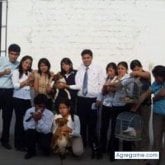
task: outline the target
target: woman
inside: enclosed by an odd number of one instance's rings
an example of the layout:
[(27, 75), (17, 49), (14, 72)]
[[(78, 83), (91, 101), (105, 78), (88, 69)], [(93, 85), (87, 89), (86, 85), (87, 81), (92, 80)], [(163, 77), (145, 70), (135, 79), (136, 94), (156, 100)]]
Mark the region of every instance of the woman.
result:
[(30, 89), (31, 79), (30, 75), (32, 70), (31, 68), (33, 59), (32, 58), (31, 56), (24, 56), (21, 60), (19, 65), (17, 69), (13, 72), (12, 77), (13, 87), (14, 85), (13, 101), (16, 118), (15, 129), (14, 139), (15, 147), (18, 150), (24, 150), (25, 146), (24, 132), (23, 125), (23, 118), (26, 111), (28, 109), (31, 107), (31, 98)]
[(68, 120), (67, 125), (68, 126), (64, 126), (60, 131), (64, 133), (69, 133), (71, 137), (71, 143), (72, 151), (75, 156), (81, 156), (83, 153), (83, 145), (80, 133), (80, 121), (78, 116), (73, 114), (71, 107), (71, 105), (70, 100), (66, 99), (60, 101), (58, 108), (59, 114), (56, 114), (54, 118), (54, 123), (53, 121), (54, 127), (53, 132), (54, 134), (56, 130), (58, 126), (57, 127), (56, 119), (61, 118), (66, 118)]
[(106, 70), (107, 76), (106, 81), (103, 87), (102, 92), (97, 98), (97, 100), (96, 104), (98, 105), (102, 104), (101, 117), (101, 128), (100, 141), (102, 153), (105, 153), (107, 149), (107, 135), (109, 127), (110, 120), (112, 116), (112, 102), (114, 94), (114, 93), (111, 89), (109, 85), (117, 78), (117, 67), (115, 63), (112, 62), (107, 65)]
[(34, 71), (33, 73), (34, 83), (34, 89), (35, 95), (40, 94), (45, 94), (48, 98), (48, 103), (47, 108), (50, 109), (51, 109), (52, 105), (52, 101), (50, 96), (49, 93), (51, 90), (51, 86), (53, 75), (52, 71), (51, 73), (50, 70), (51, 66), (49, 60), (45, 58), (41, 58), (38, 63), (38, 71)]
[[(75, 76), (77, 71), (73, 69), (73, 65), (72, 61), (68, 58), (63, 58), (61, 61), (60, 66), (61, 64), (61, 68), (60, 75), (62, 75), (65, 79), (67, 85), (75, 85)], [(77, 95), (77, 90), (73, 90), (68, 88), (69, 91), (71, 96), (71, 101), (73, 108), (74, 112), (75, 111), (75, 107)]]
[[(128, 73), (128, 64), (124, 61), (120, 62), (119, 62), (117, 66), (117, 70), (118, 74), (117, 79), (118, 82), (113, 83), (111, 84), (115, 89), (115, 91), (112, 103), (113, 108), (112, 109), (112, 115), (111, 128), (110, 141), (109, 145), (110, 155), (110, 160), (112, 161), (116, 160), (114, 158), (114, 152), (119, 150), (119, 141), (115, 136), (115, 131), (116, 119), (119, 114), (125, 111), (129, 111), (130, 109), (130, 105), (129, 105), (124, 101), (126, 97), (130, 96), (132, 93), (133, 87), (133, 83), (129, 83), (129, 86), (127, 85), (130, 79), (130, 77)], [(132, 147), (131, 143), (126, 141), (123, 141), (123, 150), (126, 151), (130, 151), (132, 150), (131, 146)]]

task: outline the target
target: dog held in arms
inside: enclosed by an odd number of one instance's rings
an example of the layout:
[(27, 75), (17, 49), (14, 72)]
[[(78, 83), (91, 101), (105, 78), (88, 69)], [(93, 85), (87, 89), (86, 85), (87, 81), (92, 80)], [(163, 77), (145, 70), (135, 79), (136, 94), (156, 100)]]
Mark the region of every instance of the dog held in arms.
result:
[(52, 138), (51, 147), (53, 151), (55, 154), (59, 154), (61, 158), (65, 158), (65, 155), (68, 150), (68, 149), (71, 145), (71, 138), (69, 134), (69, 132), (61, 132), (61, 128), (66, 126), (67, 124), (67, 122), (68, 120), (64, 118), (57, 118), (55, 121), (58, 127), (57, 128), (55, 131), (55, 133), (54, 133)]

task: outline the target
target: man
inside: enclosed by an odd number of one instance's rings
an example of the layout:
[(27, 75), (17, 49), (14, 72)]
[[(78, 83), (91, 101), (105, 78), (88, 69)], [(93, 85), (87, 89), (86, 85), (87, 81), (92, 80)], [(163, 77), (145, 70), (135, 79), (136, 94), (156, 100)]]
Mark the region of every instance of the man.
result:
[(93, 64), (92, 59), (93, 61), (93, 54), (91, 50), (87, 49), (86, 49), (82, 51), (81, 55), (83, 64), (82, 64), (78, 70), (75, 78), (76, 84), (77, 85), (70, 85), (69, 88), (74, 89), (79, 89), (78, 95), (77, 108), (77, 113), (80, 118), (81, 128), (81, 133), (83, 140), (84, 146), (88, 145), (87, 144), (87, 140), (89, 145), (90, 145), (94, 142), (98, 143), (97, 142), (97, 135), (96, 131), (97, 121), (97, 111), (95, 106), (93, 106), (99, 93), (100, 93), (104, 83), (105, 79), (105, 75), (104, 71), (100, 66)]
[(25, 114), (23, 123), (25, 132), (25, 136), (27, 148), (27, 153), (26, 153), (24, 158), (26, 159), (30, 159), (32, 157), (36, 155), (36, 143), (38, 143), (40, 148), (44, 153), (44, 155), (49, 155), (50, 153), (50, 146), (52, 134), (52, 127), (54, 116), (54, 115), (50, 110), (46, 109), (46, 108), (48, 101), (47, 97), (43, 94), (38, 94), (34, 99), (34, 107), (31, 108), (26, 111), (26, 114)]
[(13, 86), (11, 78), (12, 72), (14, 70), (15, 70), (19, 63), (18, 64), (17, 58), (19, 57), (21, 49), (19, 48), (21, 47), (16, 44), (11, 44), (8, 49), (8, 56), (2, 57), (0, 57), (0, 109), (2, 109), (2, 114), (3, 124), (2, 131), (1, 142), (2, 146), (6, 148), (6, 149), (10, 149), (12, 148), (10, 144), (9, 143), (9, 139), (10, 125), (12, 117), (13, 107), (12, 102), (13, 90)]

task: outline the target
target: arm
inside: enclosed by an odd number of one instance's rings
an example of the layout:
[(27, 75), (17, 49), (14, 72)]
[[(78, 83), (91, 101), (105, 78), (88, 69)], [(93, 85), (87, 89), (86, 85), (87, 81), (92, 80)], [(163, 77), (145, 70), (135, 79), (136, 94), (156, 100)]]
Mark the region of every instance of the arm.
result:
[(29, 84), (29, 83), (28, 79), (25, 80), (21, 82), (19, 82), (19, 72), (16, 70), (15, 70), (12, 75), (12, 82), (15, 89), (17, 89), (21, 88), (25, 86), (28, 86)]
[(165, 99), (165, 88), (163, 88), (153, 97), (153, 101), (157, 101), (163, 99)]
[(148, 90), (140, 96), (138, 101), (136, 105), (132, 107), (132, 110), (130, 111), (137, 111), (137, 110), (146, 98), (150, 96), (151, 95), (151, 91), (149, 90)]
[(151, 76), (149, 72), (145, 71), (134, 71), (131, 73), (129, 73), (133, 76), (139, 77), (150, 80), (151, 78)]
[(71, 135), (74, 136), (80, 136), (80, 121), (78, 116), (74, 116), (74, 127), (71, 132)]
[(37, 71), (35, 71), (31, 74), (33, 74), (34, 80), (34, 88), (35, 92), (38, 92), (39, 88), (39, 80)]
[(38, 120), (36, 127), (37, 131), (41, 132), (45, 134), (49, 133), (50, 131), (51, 133), (53, 122), (54, 117), (53, 113), (44, 113), (41, 118), (42, 119)]

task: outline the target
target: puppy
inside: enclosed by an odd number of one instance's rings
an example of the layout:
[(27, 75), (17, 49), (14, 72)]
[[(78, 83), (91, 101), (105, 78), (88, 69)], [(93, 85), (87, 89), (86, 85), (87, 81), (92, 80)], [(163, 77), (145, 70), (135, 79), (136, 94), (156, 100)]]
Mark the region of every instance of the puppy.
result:
[(62, 127), (67, 125), (67, 122), (68, 120), (64, 118), (57, 118), (59, 119), (55, 119), (57, 120), (55, 121), (58, 126), (58, 127), (53, 135), (52, 140), (51, 147), (53, 151), (53, 152), (59, 154), (61, 157), (65, 157), (65, 153), (67, 152), (67, 148), (71, 147), (70, 146), (71, 141), (69, 133), (62, 133), (61, 130)]

